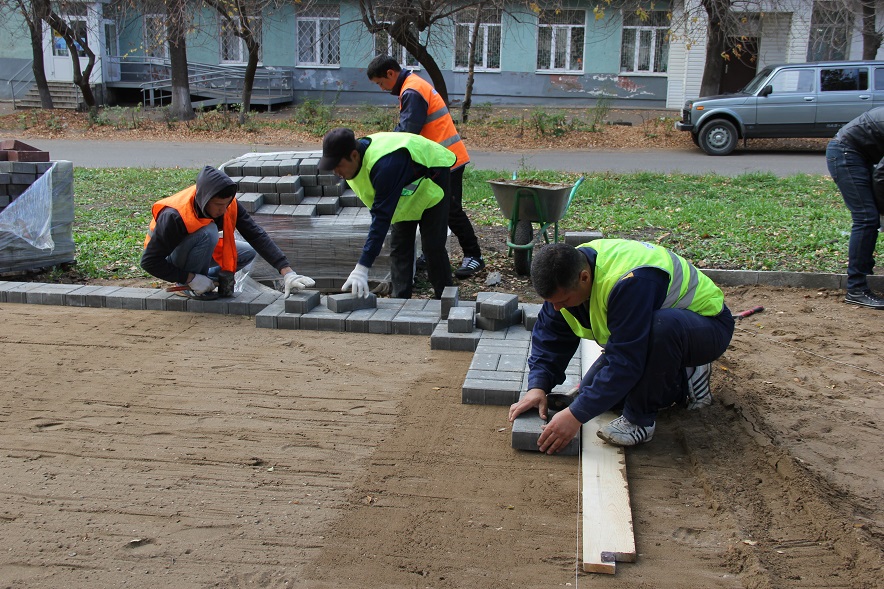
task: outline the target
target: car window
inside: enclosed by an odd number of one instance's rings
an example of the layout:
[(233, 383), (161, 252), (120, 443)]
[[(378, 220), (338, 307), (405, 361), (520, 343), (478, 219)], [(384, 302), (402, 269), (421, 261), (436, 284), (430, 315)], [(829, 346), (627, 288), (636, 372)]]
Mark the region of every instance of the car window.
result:
[(884, 68), (875, 68), (874, 77), (874, 90), (884, 90)]
[(839, 91), (848, 91), (867, 90), (869, 87), (868, 72), (868, 68), (864, 67), (846, 67), (842, 68), (822, 68), (820, 77), (821, 81), (820, 87), (822, 92)]
[(788, 93), (803, 93), (814, 92), (815, 88), (814, 79), (814, 70), (810, 68), (805, 69), (791, 69), (780, 71), (771, 79), (770, 84), (775, 94)]

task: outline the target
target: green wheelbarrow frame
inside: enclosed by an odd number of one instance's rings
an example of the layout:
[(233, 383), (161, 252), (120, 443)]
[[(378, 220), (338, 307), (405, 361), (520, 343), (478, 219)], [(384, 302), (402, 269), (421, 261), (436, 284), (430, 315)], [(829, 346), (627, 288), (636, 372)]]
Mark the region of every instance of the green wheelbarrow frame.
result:
[[(558, 223), (567, 213), (580, 185), (585, 180), (582, 175), (571, 188), (566, 202), (560, 212), (556, 211), (550, 216), (555, 218), (545, 218), (549, 212), (543, 205), (540, 193), (543, 187), (538, 187), (507, 185), (515, 189), (513, 197), (514, 201), (508, 222), (508, 255), (516, 258), (519, 252), (527, 252), (524, 260), (529, 270), (535, 245), (542, 236), (546, 243), (550, 243), (548, 231), (551, 225), (554, 229), (554, 243), (559, 242), (559, 230)], [(522, 221), (530, 223), (539, 223), (540, 227), (539, 233), (526, 243), (517, 243), (516, 234)], [(499, 195), (495, 192), (495, 196), (506, 214), (505, 207)], [(527, 275), (531, 271), (519, 272), (521, 264), (517, 263), (517, 273)], [(523, 207), (523, 200), (527, 200), (528, 207)], [(523, 215), (529, 218), (520, 218), (520, 210)], [(533, 205), (533, 211), (529, 208)], [(493, 188), (495, 183), (491, 182)]]

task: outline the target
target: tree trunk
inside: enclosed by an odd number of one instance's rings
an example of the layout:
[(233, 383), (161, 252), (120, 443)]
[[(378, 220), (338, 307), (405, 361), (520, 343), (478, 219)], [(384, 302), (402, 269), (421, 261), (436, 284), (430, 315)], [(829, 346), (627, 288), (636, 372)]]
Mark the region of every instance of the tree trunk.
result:
[[(64, 38), (70, 53), (73, 69), (73, 82), (80, 89), (83, 101), (90, 111), (94, 111), (97, 107), (96, 101), (91, 88), (91, 76), (95, 63), (95, 55), (89, 46), (87, 38), (77, 39), (74, 31), (60, 15), (51, 10), (44, 18), (51, 28)], [(87, 66), (81, 70), (79, 54), (81, 48), (87, 55)]]
[(482, 11), (483, 5), (481, 4), (477, 7), (476, 17), (471, 35), (469, 47), (468, 69), (468, 73), (462, 109), (462, 122), (467, 123), (468, 121), (472, 98), (472, 90), (474, 82), (474, 71), (475, 65), (476, 45), (478, 38), (478, 32), (481, 21)]
[(239, 123), (243, 125), (246, 121), (251, 108), (251, 100), (256, 72), (259, 59), (259, 46), (251, 37), (245, 40), (249, 54), (248, 60), (244, 76), (242, 93), (241, 108), (239, 116)]
[(173, 118), (182, 121), (194, 120), (195, 116), (192, 105), (189, 87), (188, 68), (186, 49), (186, 42), (185, 11), (184, 0), (170, 0), (166, 5), (166, 25), (170, 57), (172, 93), (170, 111)]
[(428, 74), (435, 89), (447, 106), (449, 102), (447, 90), (447, 85), (440, 69), (433, 57), (428, 53), (425, 46), (421, 45), (417, 37), (411, 33), (407, 26), (410, 24), (403, 19), (399, 19), (392, 24), (388, 32), (391, 37), (402, 46), (420, 63)]
[(863, 60), (875, 60), (882, 41), (882, 34), (876, 30), (876, 3), (872, 0), (866, 0), (862, 2), (862, 20)]
[(719, 93), (724, 63), (722, 55), (726, 48), (726, 21), (730, 8), (729, 0), (703, 0), (702, 4), (706, 11), (708, 18), (706, 56), (700, 91), (700, 96), (711, 96)]
[(32, 66), (33, 75), (37, 86), (41, 101), (41, 107), (44, 109), (50, 109), (54, 108), (53, 100), (48, 86), (48, 82), (45, 73), (45, 67), (43, 49), (43, 37), (42, 20), (37, 14), (37, 7), (32, 3), (30, 11), (24, 14), (26, 20), (28, 24), (30, 36), (33, 59)]

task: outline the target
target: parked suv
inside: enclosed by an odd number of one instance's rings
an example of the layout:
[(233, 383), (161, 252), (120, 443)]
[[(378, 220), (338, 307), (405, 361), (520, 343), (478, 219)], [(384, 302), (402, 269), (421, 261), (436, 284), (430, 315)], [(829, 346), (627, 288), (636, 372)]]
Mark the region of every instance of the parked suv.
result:
[(685, 103), (682, 120), (675, 125), (678, 130), (691, 132), (694, 142), (710, 155), (728, 155), (734, 150), (740, 138), (833, 137), (843, 125), (869, 109), (884, 105), (884, 61), (841, 62), (804, 63), (766, 66), (738, 93), (689, 100)]

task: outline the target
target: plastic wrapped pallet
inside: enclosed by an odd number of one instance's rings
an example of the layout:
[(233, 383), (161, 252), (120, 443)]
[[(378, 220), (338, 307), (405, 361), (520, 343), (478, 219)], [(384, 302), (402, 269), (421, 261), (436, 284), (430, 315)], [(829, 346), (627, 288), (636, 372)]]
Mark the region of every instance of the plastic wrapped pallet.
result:
[(75, 249), (72, 233), (74, 214), (73, 187), (73, 164), (67, 161), (45, 163), (17, 162), (0, 162), (0, 176), (5, 176), (9, 182), (3, 185), (7, 204), (0, 209), (0, 273), (23, 272), (73, 262), (75, 258)]
[[(320, 174), (317, 169), (320, 152), (276, 152), (272, 153), (249, 153), (220, 166), (238, 185), (237, 199), (285, 253), (295, 271), (317, 280), (317, 288), (330, 291), (340, 288), (358, 261), (371, 223), (370, 213), (343, 180), (331, 174)], [(369, 281), (382, 289), (389, 281), (389, 236), (380, 254), (370, 270)], [(253, 278), (264, 282), (280, 279), (279, 273), (259, 258), (251, 272)]]

